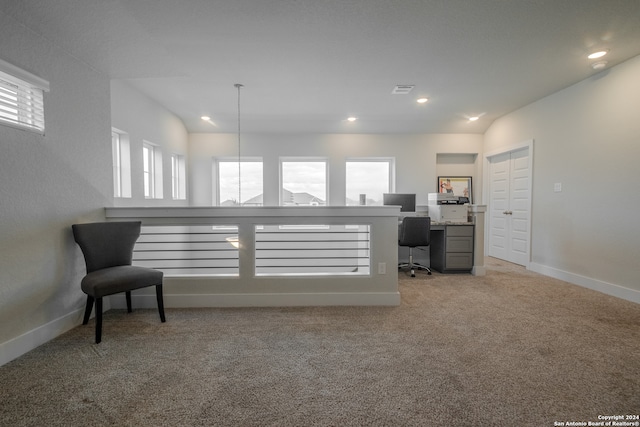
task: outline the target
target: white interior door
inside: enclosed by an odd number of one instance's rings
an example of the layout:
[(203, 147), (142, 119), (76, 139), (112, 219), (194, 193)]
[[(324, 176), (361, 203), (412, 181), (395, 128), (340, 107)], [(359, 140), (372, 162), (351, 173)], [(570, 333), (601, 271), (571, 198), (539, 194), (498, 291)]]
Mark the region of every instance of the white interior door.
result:
[(489, 158), (489, 234), (488, 255), (494, 257), (507, 260), (508, 256), (508, 244), (509, 232), (507, 222), (507, 213), (509, 206), (510, 158), (510, 153), (505, 153)]
[(515, 151), (499, 154), (488, 158), (489, 162), (489, 236), (488, 255), (521, 265), (528, 266), (529, 260), (530, 236), (531, 168), (528, 147)]

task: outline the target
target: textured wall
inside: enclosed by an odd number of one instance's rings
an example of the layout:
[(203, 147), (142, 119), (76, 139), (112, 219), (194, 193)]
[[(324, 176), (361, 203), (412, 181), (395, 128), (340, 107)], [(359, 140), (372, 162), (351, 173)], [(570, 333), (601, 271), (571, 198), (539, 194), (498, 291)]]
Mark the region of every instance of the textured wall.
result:
[(110, 135), (109, 80), (86, 66), (4, 14), (0, 13), (0, 53), (3, 59), (49, 81), (51, 90), (45, 94), (46, 136), (42, 136), (0, 125), (0, 345), (25, 333), (69, 317), (82, 307), (84, 299), (78, 282), (84, 273), (84, 263), (71, 235), (70, 225), (75, 222), (104, 218), (103, 207), (111, 204), (112, 180), (110, 161)]

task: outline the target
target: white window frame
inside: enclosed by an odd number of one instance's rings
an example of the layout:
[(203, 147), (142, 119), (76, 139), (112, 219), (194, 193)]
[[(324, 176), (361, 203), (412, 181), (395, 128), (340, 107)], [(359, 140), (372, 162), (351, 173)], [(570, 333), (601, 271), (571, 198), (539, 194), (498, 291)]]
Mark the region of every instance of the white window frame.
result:
[[(238, 164), (238, 159), (236, 158), (219, 157), (214, 159), (214, 169), (213, 174), (215, 181), (214, 187), (215, 189), (215, 193), (213, 198), (215, 205), (219, 206), (225, 200), (221, 200), (221, 186), (222, 182), (220, 174), (221, 170), (220, 163), (227, 163)], [(243, 157), (240, 162), (240, 178), (242, 181), (242, 164), (247, 163), (261, 163), (263, 170), (262, 185), (263, 205), (264, 203), (264, 162), (262, 157)], [(244, 203), (240, 203), (239, 206), (244, 206)], [(240, 195), (242, 198), (242, 193)]]
[(329, 182), (330, 182), (329, 169), (329, 159), (325, 157), (281, 157), (279, 160), (279, 205), (284, 206), (283, 196), (284, 190), (284, 163), (303, 163), (307, 162), (312, 163), (324, 163), (325, 167), (325, 206), (329, 206), (330, 195), (329, 192), (330, 187)]
[(49, 92), (49, 82), (7, 62), (0, 60), (0, 124), (44, 135), (45, 131), (44, 110), (44, 92)]
[[(162, 153), (159, 146), (148, 141), (143, 141), (143, 185), (144, 197), (147, 199), (159, 199), (163, 198), (162, 173)], [(148, 178), (148, 186), (145, 184)], [(145, 150), (147, 153), (145, 156)]]
[(131, 174), (130, 151), (129, 135), (114, 128), (112, 130), (112, 154), (113, 166), (114, 198), (131, 198)]
[(185, 159), (184, 155), (174, 154), (171, 156), (171, 160), (172, 188), (172, 198), (175, 200), (186, 200), (186, 170)]
[[(388, 186), (387, 193), (391, 193), (395, 192), (395, 157), (351, 157), (345, 159), (345, 199), (344, 204), (347, 205), (347, 196), (348, 198), (347, 189), (348, 182), (347, 169), (347, 163), (364, 163), (369, 162), (374, 163), (388, 163)], [(380, 201), (380, 205), (382, 205), (382, 198)], [(380, 196), (382, 197), (382, 193)]]

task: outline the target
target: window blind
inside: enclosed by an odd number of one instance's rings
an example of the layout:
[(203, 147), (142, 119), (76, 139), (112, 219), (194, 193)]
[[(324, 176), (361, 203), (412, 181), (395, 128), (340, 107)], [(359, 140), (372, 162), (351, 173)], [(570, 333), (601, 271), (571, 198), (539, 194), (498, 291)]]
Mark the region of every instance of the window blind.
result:
[(33, 75), (10, 64), (0, 60), (0, 124), (3, 124), (43, 134), (45, 129), (44, 112), (43, 93), (49, 86), (47, 82)]

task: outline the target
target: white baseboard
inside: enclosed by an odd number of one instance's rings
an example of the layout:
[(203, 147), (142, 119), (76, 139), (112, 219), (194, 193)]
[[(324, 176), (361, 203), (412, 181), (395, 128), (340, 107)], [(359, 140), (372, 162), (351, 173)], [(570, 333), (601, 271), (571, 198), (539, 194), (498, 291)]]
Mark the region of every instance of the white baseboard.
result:
[(595, 279), (560, 270), (555, 268), (531, 262), (529, 266), (530, 270), (535, 272), (587, 288), (636, 303), (640, 304), (640, 291), (631, 289), (617, 285)]
[(471, 272), (472, 275), (477, 276), (485, 276), (486, 274), (486, 268), (483, 266), (473, 266)]
[[(180, 294), (164, 294), (165, 308), (212, 307), (270, 307), (303, 306), (393, 306), (400, 305), (400, 292), (371, 292), (369, 293), (275, 293), (253, 294), (210, 294), (204, 295)], [(138, 295), (132, 294), (132, 307), (149, 308), (156, 308), (157, 306), (155, 294), (151, 295)], [(126, 301), (124, 296), (116, 295), (111, 297), (111, 308), (126, 309)]]
[(60, 335), (81, 324), (84, 313), (84, 309), (79, 309), (72, 312), (57, 319), (51, 321), (19, 336), (2, 343), (0, 343), (0, 366), (1, 366), (13, 360)]

